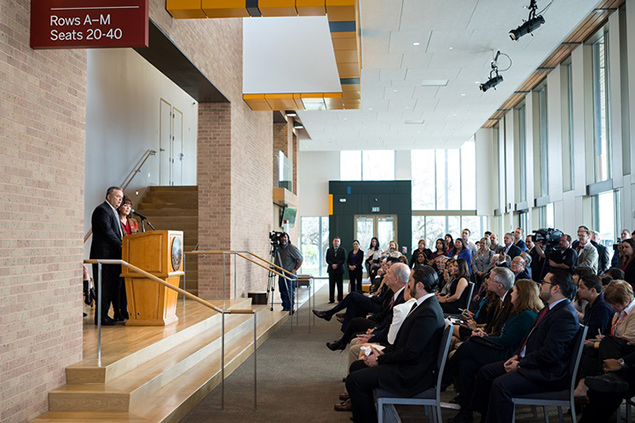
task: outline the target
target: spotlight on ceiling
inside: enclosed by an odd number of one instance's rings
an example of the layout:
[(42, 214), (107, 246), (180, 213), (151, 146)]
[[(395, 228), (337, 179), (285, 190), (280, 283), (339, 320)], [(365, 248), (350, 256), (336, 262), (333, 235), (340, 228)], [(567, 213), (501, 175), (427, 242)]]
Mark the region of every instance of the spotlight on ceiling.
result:
[[(545, 18), (541, 15), (537, 15), (537, 7), (536, 0), (531, 0), (530, 4), (529, 9), (530, 10), (528, 19), (525, 22), (515, 29), (511, 30), (509, 33), (511, 40), (516, 41), (523, 36), (532, 32), (538, 29), (541, 25), (545, 23)], [(546, 8), (542, 11), (546, 10)]]
[(497, 74), (496, 76), (492, 77), (487, 81), (485, 83), (481, 83), (479, 86), (480, 90), (484, 92), (491, 88), (494, 88), (502, 82), (503, 82), (503, 78), (502, 76)]
[[(488, 79), (486, 82), (479, 84), (479, 89), (484, 92), (499, 85), (499, 84), (503, 82), (503, 77), (498, 72), (503, 72), (511, 68), (512, 63), (511, 59), (507, 54), (497, 51), (495, 56), (491, 63), (491, 68)], [(505, 69), (499, 71), (498, 64), (498, 60), (501, 55), (505, 56), (510, 62), (509, 66)]]
[(301, 124), (295, 124), (293, 128), (297, 130), (305, 129), (303, 128), (305, 127)]
[(289, 117), (297, 117), (297, 113), (293, 111), (289, 111), (291, 112), (286, 112), (286, 116)]

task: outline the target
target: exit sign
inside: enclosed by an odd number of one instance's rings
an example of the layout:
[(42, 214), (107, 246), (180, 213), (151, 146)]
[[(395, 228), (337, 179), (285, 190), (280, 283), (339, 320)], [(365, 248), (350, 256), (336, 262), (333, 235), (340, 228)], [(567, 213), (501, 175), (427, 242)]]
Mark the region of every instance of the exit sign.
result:
[(380, 207), (376, 206), (374, 207), (372, 207), (371, 210), (372, 213), (379, 213), (380, 211)]
[(33, 49), (54, 48), (101, 48), (148, 47), (149, 31), (148, 0), (31, 0), (31, 35), (30, 44)]

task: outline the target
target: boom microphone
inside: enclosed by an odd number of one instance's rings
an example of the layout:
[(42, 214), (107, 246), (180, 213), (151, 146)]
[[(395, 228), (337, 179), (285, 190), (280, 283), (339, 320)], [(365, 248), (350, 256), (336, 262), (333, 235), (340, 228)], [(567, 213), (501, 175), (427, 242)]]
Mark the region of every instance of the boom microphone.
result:
[(132, 215), (133, 214), (144, 220), (147, 220), (147, 217), (146, 217), (140, 213), (136, 211), (133, 208), (131, 211)]

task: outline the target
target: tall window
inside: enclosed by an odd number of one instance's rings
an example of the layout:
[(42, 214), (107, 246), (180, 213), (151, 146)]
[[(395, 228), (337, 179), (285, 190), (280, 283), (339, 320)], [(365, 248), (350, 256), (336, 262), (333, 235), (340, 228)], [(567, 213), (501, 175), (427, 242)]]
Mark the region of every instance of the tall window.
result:
[(573, 164), (574, 156), (574, 143), (573, 120), (573, 98), (572, 75), (572, 67), (570, 63), (563, 67), (562, 73), (563, 81), (563, 87), (565, 91), (565, 97), (566, 103), (562, 106), (563, 114), (562, 136), (563, 178), (563, 187), (565, 191), (574, 189), (574, 168)]
[(345, 181), (350, 180), (361, 180), (362, 176), (362, 160), (361, 151), (340, 151), (340, 179)]
[(363, 180), (371, 181), (376, 180), (395, 180), (395, 154), (394, 150), (372, 150), (370, 151), (363, 151), (362, 156), (362, 176)]
[(602, 243), (608, 247), (612, 246), (614, 241), (619, 233), (617, 226), (619, 219), (618, 213), (619, 209), (619, 193), (614, 191), (608, 191), (593, 197), (592, 208), (593, 206), (593, 227), (600, 235)]
[(538, 115), (539, 121), (539, 161), (539, 177), (538, 184), (539, 188), (538, 195), (542, 197), (548, 195), (548, 126), (547, 93), (547, 87), (545, 84), (538, 92), (538, 103), (539, 111)]
[(546, 206), (540, 207), (540, 213), (539, 220), (541, 228), (555, 228), (555, 212), (553, 203), (549, 203)]
[(340, 151), (340, 180), (395, 180), (395, 154), (394, 150), (377, 150), (361, 151), (358, 150), (354, 151)]
[(525, 106), (523, 105), (517, 109), (518, 119), (518, 152), (517, 156), (519, 173), (519, 199), (521, 203), (527, 200), (527, 195), (526, 191), (527, 185), (526, 177), (527, 173), (526, 146), (526, 119)]
[(467, 227), (471, 232), (470, 240), (474, 242), (480, 240), (484, 231), (488, 229), (487, 224), (487, 217), (483, 216), (452, 216), (430, 215), (414, 215), (412, 218), (412, 249), (417, 248), (417, 244), (420, 239), (425, 239), (427, 247), (434, 251), (436, 239), (443, 238), (446, 233), (450, 233), (455, 238), (460, 237), (463, 229)]
[(611, 138), (609, 120), (610, 113), (609, 102), (609, 80), (608, 57), (609, 53), (608, 44), (608, 31), (602, 30), (599, 35), (598, 40), (593, 43), (593, 94), (594, 128), (595, 176), (595, 182), (599, 182), (607, 180), (611, 178), (610, 154), (611, 152)]
[(325, 255), (329, 245), (329, 217), (301, 217), (301, 250), (304, 260), (302, 266), (302, 273), (318, 276), (326, 275), (326, 268)]
[(476, 206), (476, 181), (475, 143), (472, 139), (458, 149), (432, 150), (412, 150), (411, 155), (412, 190), (412, 210), (474, 210)]

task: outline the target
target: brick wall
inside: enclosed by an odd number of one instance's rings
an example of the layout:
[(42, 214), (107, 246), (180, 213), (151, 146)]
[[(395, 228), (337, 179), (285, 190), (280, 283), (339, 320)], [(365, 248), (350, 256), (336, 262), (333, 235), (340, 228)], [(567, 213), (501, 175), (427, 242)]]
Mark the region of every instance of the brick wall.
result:
[(47, 410), (47, 392), (64, 383), (64, 368), (82, 359), (82, 278), (83, 240), (86, 53), (82, 50), (31, 50), (29, 46), (30, 1), (0, 0), (0, 135), (0, 192), (4, 199), (0, 204), (0, 376), (0, 422), (24, 422)]
[[(165, 11), (165, 0), (150, 0), (150, 17), (197, 67), (229, 100), (229, 105), (199, 105), (199, 137), (204, 136), (209, 128), (213, 132), (208, 141), (199, 138), (198, 144), (199, 228), (199, 246), (218, 249), (234, 249), (249, 250), (266, 258), (269, 253), (268, 232), (272, 229), (271, 218), (273, 208), (271, 187), (273, 164), (271, 159), (273, 133), (272, 112), (253, 112), (242, 99), (242, 19), (194, 20), (175, 20)], [(222, 294), (222, 261), (219, 257), (213, 258), (208, 257), (199, 259), (199, 293), (206, 298), (220, 298)], [(266, 271), (239, 259), (237, 267), (237, 297), (246, 296), (247, 290), (263, 290), (266, 286)], [(228, 259), (226, 279), (229, 293), (233, 295), (233, 267)], [(222, 120), (223, 124), (213, 125), (217, 118)], [(228, 135), (231, 139), (229, 150), (226, 143)], [(223, 179), (214, 179), (214, 175), (222, 175)], [(221, 201), (226, 204), (215, 204)]]

